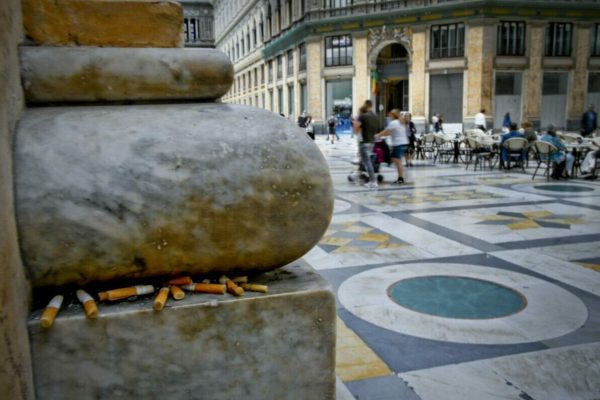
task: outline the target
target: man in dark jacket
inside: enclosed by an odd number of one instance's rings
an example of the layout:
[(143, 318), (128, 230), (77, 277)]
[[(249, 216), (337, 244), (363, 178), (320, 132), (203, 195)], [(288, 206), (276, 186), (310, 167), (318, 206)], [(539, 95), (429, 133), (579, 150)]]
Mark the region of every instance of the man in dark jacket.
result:
[(587, 136), (592, 134), (596, 130), (597, 126), (597, 114), (594, 109), (594, 105), (590, 103), (588, 110), (583, 114), (581, 123), (583, 136)]
[(366, 100), (364, 104), (360, 109), (360, 114), (358, 118), (355, 122), (354, 128), (357, 135), (360, 135), (359, 146), (359, 152), (362, 163), (369, 176), (369, 181), (365, 186), (372, 190), (377, 189), (378, 186), (371, 158), (371, 155), (373, 151), (374, 139), (375, 134), (379, 131), (379, 122), (376, 115), (372, 111), (373, 106), (371, 100)]

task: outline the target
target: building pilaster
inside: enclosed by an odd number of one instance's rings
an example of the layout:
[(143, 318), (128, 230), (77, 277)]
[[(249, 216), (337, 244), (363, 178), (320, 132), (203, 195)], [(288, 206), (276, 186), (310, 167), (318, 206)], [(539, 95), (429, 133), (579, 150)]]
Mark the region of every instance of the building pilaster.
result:
[(365, 33), (356, 34), (353, 38), (353, 50), (355, 70), (353, 82), (353, 113), (354, 115), (358, 114), (360, 108), (364, 101), (371, 98), (371, 88), (370, 67), (368, 61), (368, 47), (367, 34)]
[(324, 99), (322, 98), (321, 79), (321, 71), (324, 64), (322, 59), (321, 38), (317, 38), (306, 41), (307, 63), (307, 96), (308, 112), (313, 118), (315, 122), (324, 120), (323, 112), (323, 108)]
[(423, 125), (423, 131), (427, 125), (426, 108), (426, 96), (426, 73), (425, 69), (426, 65), (426, 39), (427, 29), (425, 25), (412, 27), (412, 57), (410, 65), (409, 78), (409, 110), (412, 114), (412, 118), (416, 126)]
[(530, 31), (528, 47), (529, 49), (529, 68), (524, 72), (525, 90), (525, 97), (523, 100), (523, 118), (531, 122), (536, 130), (540, 131), (541, 117), (541, 104), (543, 76), (543, 63), (545, 26), (544, 23), (529, 23), (528, 27)]
[(467, 129), (474, 127), (474, 117), (481, 109), (485, 109), (487, 114), (491, 115), (493, 110), (492, 103), (494, 46), (494, 30), (495, 26), (488, 22), (484, 21), (478, 21), (468, 25), (466, 36), (466, 56), (468, 60), (467, 69), (466, 114), (463, 119)]
[(586, 111), (587, 77), (588, 60), (590, 55), (590, 36), (591, 24), (578, 24), (575, 26), (574, 43), (574, 70), (572, 80), (572, 85), (569, 91), (567, 119), (567, 130), (577, 130), (581, 129), (581, 115)]

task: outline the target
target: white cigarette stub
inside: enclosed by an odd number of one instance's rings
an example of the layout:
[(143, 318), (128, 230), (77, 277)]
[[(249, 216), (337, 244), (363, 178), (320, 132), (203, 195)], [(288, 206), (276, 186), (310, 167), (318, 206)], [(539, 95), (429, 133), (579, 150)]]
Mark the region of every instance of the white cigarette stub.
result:
[(137, 285), (133, 287), (137, 290), (136, 291), (137, 295), (142, 295), (149, 294), (154, 292), (154, 287), (151, 285)]
[(76, 291), (76, 295), (79, 301), (83, 304), (91, 300), (93, 301), (93, 299), (88, 293), (83, 290), (80, 289)]
[(64, 299), (64, 296), (62, 295), (55, 295), (48, 304), (47, 307), (50, 307), (58, 309), (61, 307)]
[(54, 297), (48, 304), (40, 318), (40, 323), (43, 328), (49, 328), (53, 324), (55, 319), (62, 304), (63, 300), (63, 295), (58, 295)]
[(189, 291), (195, 291), (196, 284), (195, 283), (191, 283), (191, 284), (181, 286), (182, 289)]

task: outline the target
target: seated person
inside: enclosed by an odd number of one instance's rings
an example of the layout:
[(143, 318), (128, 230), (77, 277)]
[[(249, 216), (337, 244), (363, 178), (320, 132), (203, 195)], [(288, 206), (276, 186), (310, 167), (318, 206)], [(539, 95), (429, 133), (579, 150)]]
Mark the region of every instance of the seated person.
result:
[[(553, 162), (559, 164), (566, 160), (566, 172), (567, 178), (569, 175), (568, 171), (571, 171), (574, 163), (574, 159), (573, 155), (567, 153), (567, 149), (565, 145), (562, 140), (557, 137), (556, 131), (553, 125), (549, 125), (548, 129), (546, 134), (541, 137), (540, 140), (550, 143), (557, 147), (559, 151), (555, 153), (551, 154), (550, 159)], [(560, 178), (557, 176), (552, 176), (556, 179)]]
[[(509, 139), (517, 137), (524, 138), (524, 135), (517, 130), (518, 128), (516, 123), (511, 122), (509, 126), (509, 132), (503, 135), (500, 143), (501, 149), (501, 159), (503, 162), (507, 160), (507, 150), (504, 146), (504, 143)], [(521, 154), (520, 160), (522, 161), (524, 157), (524, 150), (520, 150)]]
[(533, 130), (533, 125), (528, 121), (524, 121), (522, 124), (523, 134), (526, 140), (528, 141), (529, 145), (532, 145), (537, 139), (537, 135), (534, 129)]
[(586, 155), (580, 166), (581, 171), (583, 175), (589, 175), (591, 174), (595, 176), (596, 159), (600, 157), (600, 152), (597, 150), (600, 146), (600, 138), (595, 138), (592, 142), (595, 148), (594, 150), (590, 150)]

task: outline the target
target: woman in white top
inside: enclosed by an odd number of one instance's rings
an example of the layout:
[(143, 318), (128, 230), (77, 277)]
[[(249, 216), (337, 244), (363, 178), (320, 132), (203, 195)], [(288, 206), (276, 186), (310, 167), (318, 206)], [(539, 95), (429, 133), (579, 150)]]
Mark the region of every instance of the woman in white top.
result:
[(403, 159), (408, 147), (409, 143), (407, 123), (405, 118), (399, 110), (395, 109), (389, 112), (391, 120), (387, 127), (381, 132), (375, 135), (376, 138), (380, 138), (386, 136), (392, 136), (392, 152), (391, 156), (393, 161), (397, 168), (398, 174), (398, 179), (393, 183), (404, 184), (403, 169)]

